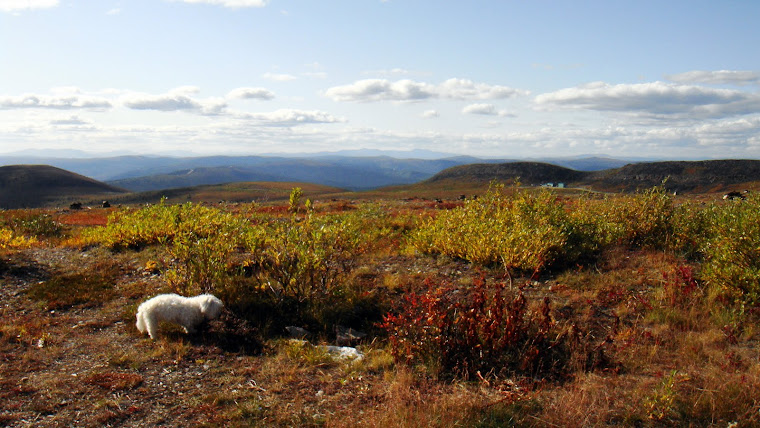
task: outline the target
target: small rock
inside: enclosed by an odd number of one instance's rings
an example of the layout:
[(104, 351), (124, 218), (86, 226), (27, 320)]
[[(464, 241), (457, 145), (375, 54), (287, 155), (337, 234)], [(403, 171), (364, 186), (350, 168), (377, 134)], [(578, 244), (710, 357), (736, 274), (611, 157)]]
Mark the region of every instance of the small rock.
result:
[(338, 325), (335, 327), (336, 337), (336, 342), (341, 345), (351, 344), (357, 342), (366, 337), (366, 333), (350, 328), (345, 327)]
[(327, 352), (333, 356), (338, 359), (352, 359), (356, 361), (361, 361), (365, 355), (356, 349), (357, 348), (342, 346), (332, 346), (328, 345), (323, 347)]
[(309, 331), (303, 328), (295, 326), (286, 326), (285, 329), (287, 331), (291, 338), (299, 339), (303, 339), (308, 337), (311, 335)]

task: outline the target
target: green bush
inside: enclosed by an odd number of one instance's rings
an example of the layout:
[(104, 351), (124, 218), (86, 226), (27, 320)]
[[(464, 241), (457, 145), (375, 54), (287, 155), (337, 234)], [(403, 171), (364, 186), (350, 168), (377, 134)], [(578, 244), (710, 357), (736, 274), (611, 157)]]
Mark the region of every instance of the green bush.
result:
[(212, 292), (226, 283), (227, 267), (232, 254), (246, 243), (249, 225), (245, 220), (230, 213), (211, 207), (189, 203), (181, 205), (167, 205), (162, 200), (160, 204), (139, 209), (116, 211), (109, 217), (108, 226), (90, 229), (84, 232), (85, 242), (98, 243), (114, 250), (125, 249), (138, 249), (152, 245), (164, 245), (174, 261), (166, 276), (170, 288), (181, 293)]
[(468, 200), (463, 207), (444, 212), (424, 223), (410, 238), (415, 248), (424, 253), (439, 253), (484, 265), (500, 263), (504, 268), (537, 272), (559, 261), (570, 261), (581, 254), (579, 246), (586, 242), (577, 235), (582, 232), (567, 213), (562, 202), (553, 192), (546, 190), (535, 192), (516, 190), (509, 196), (498, 186), (492, 186), (484, 197), (474, 200)]
[(498, 263), (509, 269), (537, 272), (554, 265), (567, 265), (592, 256), (605, 246), (613, 244), (665, 248), (674, 241), (673, 224), (675, 209), (671, 198), (661, 186), (638, 194), (610, 197), (601, 199), (581, 198), (574, 201), (563, 200), (550, 190), (533, 191), (516, 189), (510, 194), (505, 194), (502, 187), (493, 186), (483, 198), (467, 201), (463, 207), (444, 212), (424, 223), (410, 238), (415, 248), (424, 253), (439, 253), (485, 265)]
[(150, 245), (174, 242), (175, 236), (184, 239), (201, 238), (219, 234), (232, 236), (236, 236), (244, 232), (244, 222), (240, 218), (216, 208), (190, 203), (179, 205), (167, 205), (163, 201), (159, 204), (137, 209), (127, 209), (116, 211), (109, 216), (108, 223), (106, 227), (89, 229), (83, 233), (86, 243), (99, 244), (115, 250), (122, 249), (139, 249)]
[(572, 215), (575, 221), (586, 228), (585, 239), (597, 241), (592, 245), (601, 246), (616, 244), (663, 249), (667, 247), (673, 239), (673, 219), (675, 215), (675, 208), (671, 196), (665, 192), (664, 187), (660, 186), (648, 190), (629, 195), (615, 195), (606, 197), (602, 199), (580, 199)]
[(40, 213), (33, 210), (28, 212), (20, 212), (7, 222), (9, 227), (19, 234), (41, 238), (60, 237), (63, 232), (63, 228), (60, 223), (56, 222), (51, 215), (44, 213)]
[(753, 196), (744, 201), (708, 207), (706, 212), (709, 219), (709, 227), (700, 250), (703, 258), (701, 277), (711, 288), (713, 297), (724, 297), (733, 302), (741, 304), (756, 305), (760, 304), (760, 197)]
[(258, 268), (255, 273), (263, 288), (279, 300), (293, 299), (301, 306), (308, 305), (315, 309), (320, 306), (331, 305), (347, 293), (345, 283), (348, 274), (355, 265), (359, 257), (391, 230), (386, 226), (387, 220), (371, 209), (362, 209), (351, 213), (321, 216), (310, 214), (302, 219), (295, 216), (288, 220), (275, 220), (263, 225), (261, 231), (249, 234), (250, 247), (256, 247), (251, 255), (253, 264)]

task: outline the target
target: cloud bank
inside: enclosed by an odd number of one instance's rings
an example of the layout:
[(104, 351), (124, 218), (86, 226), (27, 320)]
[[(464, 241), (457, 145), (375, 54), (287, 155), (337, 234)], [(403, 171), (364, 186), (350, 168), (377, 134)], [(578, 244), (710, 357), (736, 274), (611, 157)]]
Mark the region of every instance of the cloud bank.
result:
[(89, 109), (98, 110), (110, 108), (112, 106), (111, 102), (104, 98), (92, 96), (86, 96), (78, 94), (64, 95), (47, 95), (26, 94), (18, 96), (0, 96), (0, 109), (25, 109), (29, 108), (71, 110), (72, 109)]
[(338, 102), (368, 102), (391, 101), (419, 101), (435, 99), (466, 100), (479, 100), (511, 98), (527, 92), (503, 86), (478, 83), (465, 79), (449, 79), (437, 85), (405, 79), (399, 80), (394, 82), (386, 79), (363, 79), (347, 85), (331, 87), (324, 92), (326, 96)]
[(249, 87), (245, 87), (241, 88), (238, 88), (231, 91), (227, 94), (227, 98), (234, 99), (249, 99), (270, 100), (275, 97), (274, 93), (264, 88), (256, 87), (257, 88)]
[(240, 118), (257, 121), (266, 126), (292, 126), (308, 124), (324, 124), (345, 122), (345, 119), (338, 118), (328, 113), (314, 110), (310, 111), (293, 109), (282, 109), (267, 113), (253, 113), (240, 115)]
[(718, 71), (693, 71), (665, 76), (667, 79), (673, 82), (682, 83), (724, 84), (737, 85), (748, 85), (760, 83), (760, 73), (752, 71), (740, 71), (720, 70)]
[(538, 107), (549, 109), (563, 108), (635, 113), (656, 116), (690, 116), (694, 118), (717, 118), (735, 115), (756, 113), (760, 111), (760, 96), (756, 93), (749, 93), (736, 90), (714, 88), (658, 82), (637, 84), (622, 84), (612, 85), (601, 81), (590, 84), (539, 95), (534, 100)]
[[(430, 150), (490, 156), (530, 156), (540, 152), (561, 156), (581, 153), (620, 156), (640, 156), (647, 153), (676, 157), (760, 157), (760, 94), (748, 83), (727, 88), (709, 85), (754, 81), (753, 73), (691, 72), (671, 76), (676, 81), (629, 84), (593, 83), (546, 92), (532, 98), (522, 97), (527, 91), (453, 78), (437, 84), (411, 80), (366, 79), (320, 92), (337, 101), (373, 104), (349, 106), (344, 117), (315, 108), (304, 98), (275, 99), (275, 94), (265, 87), (243, 86), (207, 98), (197, 86), (184, 86), (153, 94), (120, 89), (85, 91), (75, 87), (58, 87), (44, 93), (0, 95), (0, 147), (85, 147), (92, 151), (92, 140), (118, 147), (125, 144), (151, 152), (164, 148), (178, 150), (255, 152), (329, 150), (344, 147), (391, 149), (425, 148)], [(372, 120), (389, 111), (401, 120), (383, 126)], [(517, 117), (507, 111), (520, 111), (520, 120), (485, 122), (495, 117)], [(250, 111), (254, 107), (270, 103), (279, 106), (271, 111)], [(420, 104), (386, 105), (386, 101), (397, 102), (425, 101), (423, 109)], [(452, 119), (457, 112), (463, 115), (455, 120), (435, 120), (442, 116)]]

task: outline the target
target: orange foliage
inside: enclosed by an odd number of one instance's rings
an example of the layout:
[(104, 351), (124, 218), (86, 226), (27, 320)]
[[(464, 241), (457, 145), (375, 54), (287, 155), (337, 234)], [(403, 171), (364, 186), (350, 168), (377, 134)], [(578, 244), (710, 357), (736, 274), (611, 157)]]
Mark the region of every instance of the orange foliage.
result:
[(74, 211), (61, 214), (58, 220), (62, 225), (79, 226), (103, 226), (107, 225), (108, 217), (113, 211), (113, 209), (99, 209), (95, 210), (86, 210)]

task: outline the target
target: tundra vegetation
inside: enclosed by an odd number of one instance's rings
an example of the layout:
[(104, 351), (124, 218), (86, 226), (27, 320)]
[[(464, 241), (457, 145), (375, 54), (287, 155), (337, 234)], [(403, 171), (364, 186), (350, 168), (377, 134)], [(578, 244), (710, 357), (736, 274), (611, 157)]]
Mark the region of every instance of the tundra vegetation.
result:
[[(208, 205), (192, 203), (70, 211), (20, 210), (0, 212), (0, 297), (0, 422), (7, 425), (330, 426), (519, 426), (680, 425), (757, 426), (760, 422), (760, 197), (738, 201), (678, 199), (658, 187), (633, 194), (581, 194), (493, 185), (480, 198), (453, 202), (377, 199), (357, 203), (306, 201), (300, 188), (294, 189), (286, 205)], [(213, 293), (225, 302), (226, 313), (198, 334), (187, 336), (168, 326), (157, 342), (146, 341), (133, 327), (138, 303), (160, 292)], [(349, 343), (364, 353), (362, 360), (337, 359), (317, 344), (337, 344), (348, 327), (368, 334)], [(298, 326), (311, 332), (307, 342), (287, 339), (286, 326)]]

